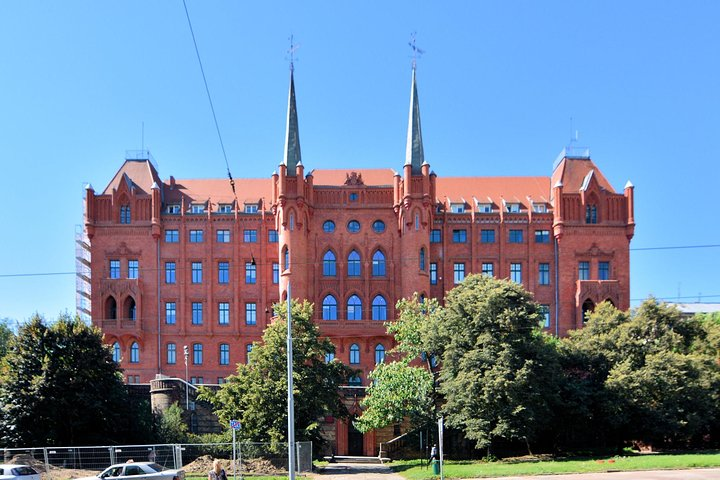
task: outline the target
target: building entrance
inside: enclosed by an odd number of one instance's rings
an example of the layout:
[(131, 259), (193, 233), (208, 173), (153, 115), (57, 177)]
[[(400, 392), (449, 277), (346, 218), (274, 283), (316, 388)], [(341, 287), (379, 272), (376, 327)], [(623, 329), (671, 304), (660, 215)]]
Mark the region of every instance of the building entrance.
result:
[(348, 426), (348, 455), (353, 456), (363, 456), (364, 454), (363, 443), (364, 437), (363, 433), (356, 429), (351, 419)]

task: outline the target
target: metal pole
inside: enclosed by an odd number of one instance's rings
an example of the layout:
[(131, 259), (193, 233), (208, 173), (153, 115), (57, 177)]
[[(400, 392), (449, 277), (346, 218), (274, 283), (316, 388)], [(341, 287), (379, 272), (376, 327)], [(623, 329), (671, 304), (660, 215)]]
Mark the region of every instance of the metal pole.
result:
[(189, 412), (189, 396), (188, 373), (188, 367), (189, 347), (186, 345), (184, 345), (184, 352), (185, 370), (186, 392), (186, 412)]
[(237, 473), (236, 452), (236, 431), (234, 427), (232, 429), (232, 435), (233, 457), (233, 464), (234, 480), (237, 480)]
[(287, 399), (288, 405), (288, 480), (295, 480), (295, 448), (294, 413), (293, 378), (293, 361), (292, 338), (291, 300), (291, 291), (290, 282), (288, 282), (287, 293), (287, 373), (288, 395)]

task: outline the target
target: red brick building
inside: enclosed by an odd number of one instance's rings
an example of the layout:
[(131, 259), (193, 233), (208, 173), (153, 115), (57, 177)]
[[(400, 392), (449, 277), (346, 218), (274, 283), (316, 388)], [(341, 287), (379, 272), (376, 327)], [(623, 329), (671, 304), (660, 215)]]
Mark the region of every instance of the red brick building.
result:
[[(395, 302), (414, 293), (439, 298), (471, 272), (510, 278), (524, 285), (546, 309), (546, 329), (559, 336), (582, 325), (583, 311), (606, 299), (623, 309), (629, 308), (629, 244), (634, 232), (632, 184), (617, 194), (586, 152), (563, 151), (549, 177), (442, 177), (432, 172), (424, 157), (416, 83), (413, 71), (406, 157), (403, 169), (369, 169), (305, 170), (301, 157), (293, 77), (290, 84), (285, 157), (270, 179), (235, 179), (235, 193), (228, 180), (161, 179), (148, 154), (126, 160), (102, 193), (87, 188), (85, 219), (90, 272), (88, 297), (92, 322), (103, 330), (107, 342), (113, 346), (130, 383), (149, 382), (158, 373), (185, 378), (184, 345), (189, 349), (188, 375), (195, 383), (218, 383), (235, 370), (235, 363), (246, 362), (252, 343), (258, 341), (271, 318), (271, 305), (285, 296), (290, 281), (293, 297), (314, 301), (316, 322), (337, 347), (335, 357), (363, 371), (354, 382), (366, 384), (366, 375), (393, 345), (382, 321), (395, 318)], [(342, 454), (350, 450), (347, 424), (336, 426), (336, 452)], [(372, 433), (363, 440), (365, 454), (376, 453), (376, 438)]]

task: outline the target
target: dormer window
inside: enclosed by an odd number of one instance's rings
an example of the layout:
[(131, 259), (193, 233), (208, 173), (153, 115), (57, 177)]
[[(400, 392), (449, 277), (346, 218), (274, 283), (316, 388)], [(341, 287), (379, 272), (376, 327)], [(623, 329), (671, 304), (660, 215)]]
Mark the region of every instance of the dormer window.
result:
[(492, 213), (492, 204), (488, 203), (479, 203), (478, 206), (478, 212), (481, 213)]
[(200, 214), (205, 213), (205, 204), (191, 204), (190, 211), (190, 213), (195, 214)]
[(168, 214), (180, 214), (181, 212), (181, 208), (180, 204), (167, 204), (166, 207), (165, 212)]
[(533, 212), (536, 213), (547, 213), (547, 205), (544, 203), (533, 203)]
[(463, 203), (452, 203), (451, 206), (451, 212), (454, 213), (465, 213), (465, 204)]
[(218, 209), (218, 213), (226, 214), (231, 213), (232, 213), (232, 204), (219, 204)]
[(123, 224), (130, 224), (131, 222), (131, 212), (130, 205), (124, 204), (126, 205), (121, 205), (120, 210), (120, 223)]
[(520, 204), (518, 203), (507, 203), (506, 206), (506, 211), (509, 213), (520, 213)]
[(591, 204), (586, 206), (586, 222), (584, 223), (590, 224), (594, 224), (598, 223), (597, 207), (595, 204)]
[(248, 214), (257, 213), (258, 211), (258, 205), (256, 204), (246, 204), (244, 207), (244, 213), (250, 213)]

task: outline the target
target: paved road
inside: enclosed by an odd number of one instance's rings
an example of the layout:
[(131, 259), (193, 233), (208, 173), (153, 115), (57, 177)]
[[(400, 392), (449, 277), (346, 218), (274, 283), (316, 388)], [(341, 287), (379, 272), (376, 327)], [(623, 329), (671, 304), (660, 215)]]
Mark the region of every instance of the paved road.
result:
[[(547, 475), (527, 477), (500, 477), (504, 480), (713, 480), (720, 479), (720, 469), (694, 469), (690, 470), (673, 470), (626, 472), (559, 475)], [(345, 463), (329, 464), (321, 474), (312, 475), (318, 480), (404, 480), (402, 476), (394, 473), (386, 465)], [(475, 480), (488, 480), (484, 478)]]

